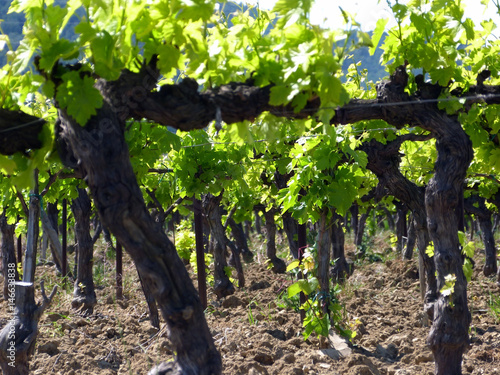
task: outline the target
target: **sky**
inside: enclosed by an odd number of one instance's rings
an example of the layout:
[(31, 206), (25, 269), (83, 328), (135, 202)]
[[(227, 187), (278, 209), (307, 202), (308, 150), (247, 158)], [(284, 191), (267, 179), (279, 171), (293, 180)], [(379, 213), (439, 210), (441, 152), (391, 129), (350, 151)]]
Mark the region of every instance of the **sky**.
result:
[[(378, 19), (383, 18), (389, 18), (388, 28), (395, 24), (391, 22), (391, 12), (388, 7), (386, 0), (350, 0), (346, 1), (332, 0), (316, 0), (311, 13), (311, 21), (316, 24), (320, 24), (332, 28), (338, 28), (343, 22), (340, 10), (339, 5), (346, 11), (355, 16), (356, 21), (360, 24), (363, 31), (368, 31), (373, 30)], [(496, 8), (493, 4), (493, 0), (490, 0), (490, 4), (486, 12), (480, 0), (461, 0), (465, 7), (465, 16), (471, 18), (475, 23), (481, 20), (493, 18), (496, 24), (500, 27), (500, 17), (496, 12)], [(246, 0), (247, 3), (254, 4), (259, 3), (259, 6), (264, 9), (271, 9), (277, 0)], [(402, 3), (408, 2), (403, 0)]]

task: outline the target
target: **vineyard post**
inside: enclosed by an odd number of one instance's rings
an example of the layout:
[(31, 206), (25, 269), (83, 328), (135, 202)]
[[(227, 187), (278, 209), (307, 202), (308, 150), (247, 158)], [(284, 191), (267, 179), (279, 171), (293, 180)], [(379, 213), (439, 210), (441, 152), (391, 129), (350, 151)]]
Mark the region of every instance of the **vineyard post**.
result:
[[(14, 315), (3, 328), (0, 332), (0, 367), (5, 375), (29, 375), (29, 357), (34, 353), (34, 347), (38, 333), (38, 324), (43, 312), (50, 304), (58, 287), (55, 287), (49, 298), (46, 296), (43, 281), (41, 283), (42, 303), (37, 304), (34, 297), (35, 287), (34, 285), (39, 224), (40, 198), (38, 188), (38, 170), (34, 169), (35, 185), (30, 195), (29, 206), (26, 253), (23, 271), (23, 280), (15, 282), (14, 302), (15, 306)], [(12, 341), (12, 334), (16, 336)]]
[(38, 187), (38, 170), (35, 169), (34, 173), (35, 177), (35, 185), (30, 195), (29, 206), (28, 229), (25, 259), (23, 270), (23, 282), (32, 283), (34, 282), (34, 276), (36, 264), (36, 257), (38, 238), (38, 231), (39, 229), (38, 222), (40, 207), (40, 201)]
[(199, 294), (203, 309), (207, 309), (207, 298), (206, 277), (206, 273), (204, 259), (203, 229), (203, 222), (201, 201), (194, 197), (193, 200), (194, 215), (195, 235), (196, 246), (198, 287)]
[(67, 200), (63, 198), (62, 205), (62, 224), (61, 228), (62, 236), (62, 266), (61, 264), (62, 269), (61, 270), (63, 279), (66, 277), (67, 273)]
[(116, 242), (116, 299), (123, 299), (123, 286), (122, 281), (123, 269), (123, 265), (122, 261), (123, 253), (122, 246), (118, 240)]
[[(19, 236), (17, 238), (17, 257), (16, 262), (17, 264), (22, 263), (22, 255), (23, 251), (22, 246), (22, 236), (20, 233)], [(19, 222), (19, 218), (18, 216), (18, 220)]]
[[(298, 256), (299, 262), (301, 262), (303, 258), (304, 251), (307, 246), (307, 231), (306, 224), (298, 224), (298, 245), (299, 249)], [(306, 297), (304, 293), (300, 291), (300, 305), (302, 306), (306, 301)], [(301, 309), (300, 310), (301, 323), (305, 318), (305, 310)], [(302, 272), (299, 272), (298, 278), (300, 279), (304, 278)]]

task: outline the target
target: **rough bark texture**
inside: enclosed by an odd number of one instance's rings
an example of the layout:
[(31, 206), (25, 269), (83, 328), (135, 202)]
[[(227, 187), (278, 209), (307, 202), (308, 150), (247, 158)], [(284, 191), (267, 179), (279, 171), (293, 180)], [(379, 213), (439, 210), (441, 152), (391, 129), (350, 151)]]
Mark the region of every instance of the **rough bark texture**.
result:
[(413, 256), (413, 251), (415, 246), (416, 240), (416, 234), (415, 223), (413, 217), (413, 215), (410, 215), (408, 223), (409, 223), (408, 229), (408, 233), (406, 245), (403, 250), (402, 254), (402, 258), (406, 260), (411, 260)]
[(0, 154), (11, 155), (17, 152), (26, 152), (31, 149), (37, 149), (41, 147), (42, 143), (39, 139), (39, 135), (45, 122), (45, 120), (36, 117), (19, 111), (11, 111), (0, 108)]
[(415, 123), (434, 134), (436, 141), (436, 147), (438, 156), (435, 165), (435, 172), (426, 189), (425, 198), (429, 233), (435, 249), (434, 259), (437, 273), (437, 290), (441, 290), (445, 285), (445, 277), (453, 274), (456, 278), (453, 294), (449, 296), (440, 294), (434, 306), (434, 318), (428, 341), (435, 358), (435, 375), (461, 374), (462, 355), (469, 344), (468, 331), (471, 319), (467, 304), (467, 295), (466, 291), (467, 283), (462, 270), (462, 259), (457, 230), (458, 224), (455, 210), (463, 198), (461, 194), (467, 169), (473, 157), (472, 144), (457, 119), (449, 116), (430, 105), (426, 110), (415, 114), (416, 119)]
[(203, 237), (203, 214), (201, 201), (195, 197), (193, 197), (194, 226), (195, 228), (196, 256), (197, 271), (198, 283), (198, 288), (199, 294), (203, 309), (206, 309), (207, 305), (207, 283), (206, 276), (205, 253), (205, 249)]
[(221, 374), (221, 358), (217, 351), (205, 320), (201, 303), (187, 272), (173, 245), (162, 229), (149, 215), (131, 165), (127, 146), (124, 138), (125, 120), (129, 115), (120, 111), (126, 105), (135, 89), (152, 90), (159, 76), (154, 69), (144, 70), (137, 74), (125, 72), (118, 81), (112, 82), (98, 81), (96, 86), (102, 93), (104, 100), (103, 105), (84, 127), (78, 124), (63, 110), (59, 110), (58, 132), (60, 141), (60, 150), (71, 154), (62, 156), (62, 161), (78, 161), (90, 190), (104, 227), (108, 228), (131, 256), (157, 302), (169, 329), (169, 336), (177, 354), (176, 362), (170, 365), (176, 374)]
[(465, 210), (469, 213), (474, 214), (479, 224), (480, 232), (485, 249), (485, 256), (486, 254), (485, 264), (483, 268), (483, 272), (485, 276), (487, 276), (497, 273), (497, 252), (493, 232), (492, 214), (485, 204), (485, 199), (480, 197), (477, 195), (473, 195), (464, 201)]
[(365, 228), (366, 222), (373, 207), (368, 207), (366, 212), (361, 214), (358, 221), (358, 225), (354, 242), (356, 246), (356, 255), (357, 257), (362, 256), (364, 255), (365, 249), (362, 248), (363, 237)]
[(261, 218), (259, 214), (260, 210), (258, 209), (254, 209), (254, 227), (257, 234), (262, 234), (261, 223)]
[(457, 231), (458, 223), (454, 211), (458, 204), (467, 169), (472, 158), (472, 144), (458, 121), (435, 111), (427, 114), (425, 121), (431, 121), (436, 137), (436, 145), (438, 156), (435, 166), (435, 173), (426, 189), (426, 207), (428, 215), (428, 223), (429, 233), (434, 245), (435, 252), (434, 257), (437, 273), (437, 287), (440, 291), (445, 285), (445, 277), (453, 274), (456, 278), (454, 290), (451, 296), (445, 296), (440, 294), (434, 308), (434, 321), (428, 338), (428, 342), (434, 355), (436, 375), (461, 374), (462, 355), (469, 344), (468, 331), (471, 319), (467, 304), (466, 281), (462, 268), (462, 259)]
[[(385, 218), (387, 221), (388, 226), (390, 231), (396, 231), (397, 229), (397, 223), (399, 218), (398, 214), (396, 217), (396, 221), (394, 220), (393, 213), (389, 211), (387, 207), (385, 206), (381, 206), (383, 207), (379, 207), (384, 211), (385, 215)], [(382, 216), (382, 220), (381, 222), (383, 226), (383, 220), (384, 218)]]
[(286, 269), (286, 263), (281, 259), (277, 257), (276, 252), (276, 225), (274, 216), (277, 210), (274, 208), (269, 208), (265, 213), (266, 242), (266, 254), (268, 259), (272, 265), (272, 271), (276, 273), (285, 273)]
[(202, 205), (205, 217), (208, 222), (208, 225), (210, 229), (210, 247), (213, 252), (214, 258), (214, 292), (218, 298), (221, 298), (233, 294), (235, 290), (233, 285), (225, 273), (225, 269), (228, 265), (226, 259), (226, 246), (227, 242), (224, 229), (222, 223), (222, 216), (220, 204), (223, 195), (215, 196), (211, 194), (204, 194), (202, 200)]
[[(283, 228), (287, 236), (290, 252), (294, 259), (299, 259), (299, 254), (297, 221), (290, 216), (292, 215), (288, 211), (282, 214)], [(280, 189), (286, 188), (288, 180), (291, 178), (292, 174), (284, 175), (276, 171), (274, 174), (274, 182), (279, 190)]]
[(49, 297), (46, 296), (42, 280), (42, 303), (38, 304), (35, 302), (34, 291), (34, 284), (26, 282), (16, 282), (15, 287), (15, 309), (13, 317), (9, 320), (7, 324), (0, 332), (0, 367), (5, 375), (29, 375), (29, 358), (34, 352), (37, 334), (38, 334), (38, 324), (44, 311), (50, 304), (58, 287), (55, 287)]
[[(490, 199), (492, 203), (496, 205), (497, 209), (499, 209), (500, 211), (500, 193), (498, 193), (491, 197)], [(498, 268), (497, 275), (497, 285), (500, 286), (500, 268)], [(500, 217), (497, 213), (495, 216), (495, 224), (498, 224), (500, 221)]]
[(407, 216), (408, 209), (405, 204), (396, 201), (395, 203), (397, 210), (396, 228), (397, 244), (397, 253), (401, 253), (406, 243), (407, 237), (408, 236), (407, 229), (406, 214)]
[(298, 231), (297, 227), (298, 227), (297, 221), (293, 218), (289, 212), (282, 213), (283, 228), (286, 234), (291, 254), (294, 259), (298, 259), (299, 257), (298, 235)]
[(246, 262), (252, 262), (254, 255), (250, 250), (248, 246), (247, 238), (244, 232), (242, 223), (236, 223), (234, 219), (231, 216), (228, 220), (228, 224), (231, 229), (231, 233), (237, 250), (241, 255)]
[[(53, 261), (57, 269), (62, 273), (62, 249), (61, 244), (58, 237), (59, 229), (58, 223), (59, 213), (57, 203), (52, 203), (48, 202), (46, 208), (47, 220), (45, 219), (46, 223), (44, 226), (44, 230), (51, 234), (53, 237), (49, 242)], [(42, 218), (42, 225), (44, 222), (44, 218)]]
[(78, 197), (72, 201), (71, 207), (75, 221), (75, 237), (77, 256), (77, 273), (74, 285), (74, 290), (72, 303), (72, 307), (79, 310), (82, 315), (91, 315), (97, 302), (93, 280), (93, 245), (90, 231), (91, 201), (85, 189), (78, 188)]
[(137, 269), (138, 275), (140, 283), (141, 283), (141, 287), (145, 296), (146, 302), (148, 306), (149, 317), (151, 325), (156, 328), (160, 329), (160, 322), (157, 304), (156, 303), (152, 292), (149, 287), (149, 285), (144, 279), (141, 275), (138, 267)]

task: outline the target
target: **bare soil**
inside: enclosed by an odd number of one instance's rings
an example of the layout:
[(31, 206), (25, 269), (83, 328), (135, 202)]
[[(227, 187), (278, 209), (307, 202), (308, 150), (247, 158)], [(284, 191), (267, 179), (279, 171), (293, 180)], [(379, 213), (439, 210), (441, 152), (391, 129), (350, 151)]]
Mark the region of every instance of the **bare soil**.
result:
[[(403, 375), (433, 374), (433, 357), (425, 343), (429, 328), (424, 325), (416, 261), (404, 262), (381, 244), (374, 251), (384, 258), (385, 262), (359, 261), (353, 274), (346, 282), (341, 297), (347, 322), (358, 331), (350, 350), (341, 351), (346, 355), (337, 359), (339, 352), (332, 349), (328, 340), (312, 336), (304, 342), (299, 314), (280, 295), (292, 281), (290, 276), (273, 274), (266, 266), (263, 241), (254, 241), (255, 262), (245, 265), (246, 287), (237, 290), (234, 295), (218, 302), (210, 292), (206, 318), (217, 346), (223, 357), (224, 375), (319, 374)], [(146, 305), (134, 266), (126, 256), (125, 260), (124, 299), (116, 302), (112, 285), (114, 279), (112, 262), (106, 258), (106, 250), (100, 250), (96, 256), (95, 268), (98, 300), (94, 315), (85, 319), (71, 311), (72, 286), (61, 287), (53, 304), (41, 320), (39, 337), (31, 364), (32, 374), (146, 374), (154, 364), (173, 358), (173, 350), (163, 327), (159, 332), (149, 324)], [(468, 293), (473, 319), (471, 329), (471, 346), (464, 359), (463, 374), (500, 374), (500, 325), (487, 303), (493, 298), (498, 298), (500, 289), (491, 278), (485, 278), (480, 271), (484, 257), (480, 253), (476, 260), (476, 268)], [(39, 279), (45, 279), (47, 289), (60, 280), (54, 273), (54, 266), (39, 266), (37, 272)], [(6, 301), (0, 301), (0, 328), (6, 324)]]

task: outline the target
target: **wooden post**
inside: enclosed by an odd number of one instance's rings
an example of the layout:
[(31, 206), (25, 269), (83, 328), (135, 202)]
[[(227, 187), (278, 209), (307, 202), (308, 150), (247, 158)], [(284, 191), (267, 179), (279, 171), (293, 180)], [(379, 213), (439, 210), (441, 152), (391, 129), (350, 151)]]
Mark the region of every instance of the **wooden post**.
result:
[[(307, 231), (306, 224), (299, 224), (298, 227), (298, 245), (299, 249), (298, 254), (298, 258), (301, 263), (302, 260), (304, 251), (307, 246), (307, 241), (306, 237), (307, 235)], [(300, 295), (300, 303), (301, 307), (306, 301), (306, 298), (303, 292), (301, 292)], [(303, 322), (305, 318), (305, 310), (300, 309), (300, 312), (301, 322)], [(298, 276), (300, 280), (304, 277), (301, 271)]]
[(123, 299), (123, 285), (122, 281), (123, 269), (122, 256), (123, 258), (123, 252), (121, 244), (117, 241), (116, 244), (116, 299)]
[(36, 258), (39, 228), (38, 224), (40, 208), (40, 198), (38, 188), (38, 170), (34, 169), (35, 185), (30, 197), (29, 203), (28, 224), (26, 246), (26, 250), (23, 271), (23, 276), (22, 281), (28, 283), (33, 283), (34, 279), (36, 264)]
[(67, 274), (67, 200), (63, 198), (62, 205), (62, 225), (61, 229), (62, 239), (62, 262), (61, 267), (62, 277), (65, 278)]
[(198, 288), (199, 294), (203, 309), (207, 309), (207, 298), (206, 275), (204, 256), (203, 231), (203, 222), (201, 201), (195, 198), (193, 199), (194, 215), (195, 230), (196, 252), (197, 258)]

